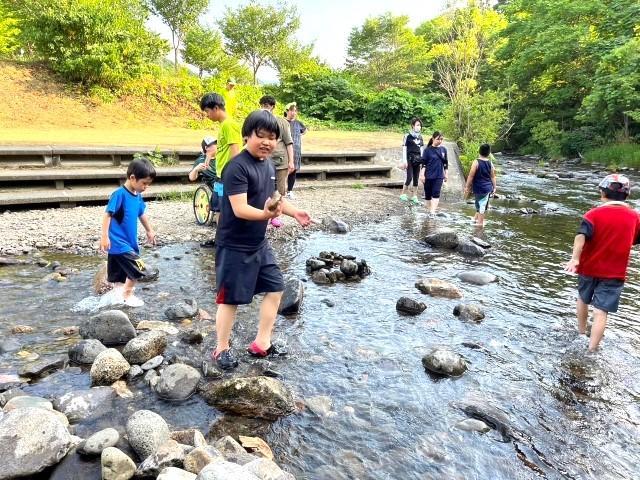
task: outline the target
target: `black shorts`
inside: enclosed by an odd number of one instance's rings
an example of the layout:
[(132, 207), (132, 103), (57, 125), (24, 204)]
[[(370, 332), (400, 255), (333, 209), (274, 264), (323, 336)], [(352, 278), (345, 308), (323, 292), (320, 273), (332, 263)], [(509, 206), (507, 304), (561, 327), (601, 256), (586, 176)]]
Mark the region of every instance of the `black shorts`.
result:
[(440, 198), (441, 191), (444, 179), (425, 179), (424, 189), (425, 191), (425, 200), (438, 199)]
[(222, 304), (233, 305), (250, 304), (257, 293), (282, 292), (284, 288), (283, 276), (277, 264), (271, 247), (266, 243), (261, 249), (255, 252), (242, 252), (219, 246), (216, 249), (216, 279), (217, 291), (216, 304)]
[(614, 279), (602, 279), (579, 275), (578, 282), (578, 291), (580, 298), (584, 303), (589, 304), (598, 309), (607, 312), (616, 312), (618, 309), (620, 297), (624, 284), (624, 280)]
[(113, 283), (124, 283), (127, 278), (133, 280), (138, 280), (146, 275), (146, 269), (144, 263), (137, 254), (130, 252), (131, 253), (115, 254), (108, 254), (107, 263), (107, 281)]

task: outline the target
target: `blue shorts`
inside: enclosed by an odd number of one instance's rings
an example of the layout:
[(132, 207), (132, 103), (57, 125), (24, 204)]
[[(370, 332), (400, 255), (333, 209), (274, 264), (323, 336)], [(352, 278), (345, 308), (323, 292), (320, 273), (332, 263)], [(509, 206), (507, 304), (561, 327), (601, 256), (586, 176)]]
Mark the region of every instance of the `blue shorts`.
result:
[(223, 184), (220, 182), (214, 182), (212, 186), (213, 192), (210, 201), (210, 210), (214, 212), (220, 212), (220, 200), (222, 196), (223, 190)]
[(579, 275), (578, 282), (578, 291), (580, 299), (585, 303), (589, 304), (598, 309), (607, 312), (616, 312), (618, 309), (620, 297), (624, 284), (624, 280), (614, 279), (601, 279), (587, 276)]
[(425, 200), (438, 199), (440, 198), (441, 191), (444, 180), (443, 177), (439, 179), (425, 179), (424, 187), (425, 195)]
[(490, 193), (485, 194), (475, 194), (475, 206), (477, 213), (484, 214), (489, 207)]
[(256, 252), (244, 252), (218, 246), (216, 250), (216, 281), (217, 291), (216, 304), (236, 305), (250, 304), (257, 293), (280, 292), (284, 291), (284, 283), (282, 274), (277, 264), (271, 247), (267, 243)]

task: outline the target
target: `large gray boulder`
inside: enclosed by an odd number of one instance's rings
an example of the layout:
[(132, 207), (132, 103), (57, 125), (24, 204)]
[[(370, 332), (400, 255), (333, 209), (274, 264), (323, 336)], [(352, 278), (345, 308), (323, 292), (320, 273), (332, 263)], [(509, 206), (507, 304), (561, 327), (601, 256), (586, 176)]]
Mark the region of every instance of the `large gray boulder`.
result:
[(12, 398), (7, 401), (3, 408), (4, 412), (8, 412), (19, 409), (24, 408), (41, 408), (49, 410), (53, 410), (53, 406), (51, 402), (45, 398), (34, 396), (25, 395), (21, 396), (17, 396)]
[(93, 456), (101, 455), (102, 451), (106, 448), (115, 446), (118, 442), (120, 438), (119, 432), (112, 428), (107, 428), (92, 435), (79, 445), (78, 452), (84, 455)]
[(131, 446), (135, 451), (140, 459), (144, 460), (151, 455), (163, 444), (168, 440), (170, 435), (169, 428), (166, 422), (160, 415), (148, 410), (138, 410), (128, 420), (126, 426), (127, 437)]
[(156, 480), (196, 480), (197, 475), (181, 469), (173, 467), (167, 467), (161, 471), (160, 475), (158, 476)]
[(110, 385), (127, 374), (131, 366), (117, 349), (109, 348), (98, 355), (91, 368), (90, 375), (93, 385)]
[(453, 299), (462, 298), (462, 292), (454, 285), (443, 280), (432, 278), (424, 278), (415, 283), (415, 287), (419, 289), (422, 293), (437, 297), (441, 297)]
[(273, 420), (293, 413), (296, 409), (292, 393), (282, 382), (273, 378), (260, 376), (247, 378), (235, 378), (218, 382), (211, 382), (204, 385), (201, 389), (201, 394), (207, 402), (222, 411), (238, 415)]
[(63, 369), (67, 366), (68, 362), (67, 355), (62, 356), (44, 357), (34, 362), (24, 365), (18, 370), (18, 374), (23, 377), (32, 378), (32, 379), (44, 376), (58, 370)]
[(469, 239), (464, 240), (460, 240), (456, 248), (456, 251), (461, 254), (466, 256), (477, 257), (484, 256), (487, 251)]
[(132, 459), (120, 450), (114, 447), (108, 447), (101, 453), (102, 480), (128, 480), (132, 478), (136, 471), (136, 466)]
[(454, 249), (458, 246), (459, 240), (458, 234), (454, 231), (449, 229), (444, 229), (426, 236), (424, 240), (428, 244), (435, 248)]
[(200, 472), (196, 478), (196, 480), (262, 480), (237, 464), (225, 461), (213, 463), (207, 466)]
[(188, 453), (184, 460), (184, 469), (194, 474), (198, 474), (208, 465), (215, 462), (225, 461), (225, 458), (222, 453), (212, 446), (206, 445), (194, 449)]
[(487, 272), (475, 270), (461, 272), (457, 275), (460, 280), (464, 282), (476, 285), (482, 286), (497, 281), (497, 277), (494, 275)]
[(96, 339), (83, 339), (76, 344), (69, 348), (68, 354), (71, 361), (78, 364), (92, 364), (97, 356), (102, 352), (108, 348)]
[(154, 357), (162, 354), (167, 346), (167, 341), (166, 334), (161, 331), (153, 330), (144, 332), (139, 335), (128, 342), (122, 352), (125, 359), (131, 364), (142, 364)]
[(343, 221), (333, 217), (326, 217), (322, 219), (322, 224), (328, 231), (332, 233), (345, 234), (349, 232), (350, 228), (348, 224)]
[(285, 472), (274, 462), (265, 458), (259, 458), (243, 466), (245, 469), (262, 480), (295, 480), (295, 478), (292, 474)]
[(157, 383), (154, 388), (157, 394), (164, 399), (173, 400), (184, 400), (190, 397), (194, 393), (201, 378), (200, 372), (191, 366), (184, 364), (176, 363), (164, 368)]
[(480, 305), (476, 304), (460, 304), (454, 307), (453, 314), (458, 317), (462, 320), (466, 321), (470, 321), (478, 323), (482, 321), (486, 317), (483, 309)]
[(185, 448), (192, 448), (184, 446), (173, 440), (169, 439), (166, 442), (159, 446), (157, 450), (143, 461), (137, 468), (136, 475), (142, 478), (154, 478), (158, 476), (162, 470), (168, 467), (182, 467), (186, 454)]
[(19, 478), (34, 475), (60, 462), (73, 446), (73, 439), (56, 414), (51, 411), (40, 408), (21, 408), (10, 412), (3, 416), (0, 422), (0, 457), (1, 461), (0, 480)]
[(119, 310), (108, 310), (91, 317), (80, 325), (80, 335), (86, 339), (92, 338), (100, 341), (106, 346), (126, 344), (130, 340), (136, 336), (136, 330), (126, 314)]
[(407, 297), (401, 297), (396, 304), (396, 309), (397, 311), (407, 315), (417, 315), (423, 312), (427, 307), (423, 302), (419, 302)]
[(87, 420), (99, 417), (110, 411), (113, 405), (113, 400), (116, 396), (116, 392), (110, 387), (104, 386), (102, 387), (96, 387), (86, 390), (71, 391), (54, 400), (53, 404), (55, 409), (65, 414), (71, 423)]
[(244, 465), (253, 461), (258, 457), (247, 452), (243, 446), (230, 436), (224, 436), (214, 443), (214, 447), (223, 455), (223, 459), (240, 465)]
[(164, 313), (167, 318), (171, 320), (180, 320), (188, 318), (194, 318), (198, 313), (198, 305), (195, 299), (186, 299), (183, 301), (175, 304), (167, 308)]
[(302, 303), (304, 296), (304, 283), (297, 279), (291, 279), (286, 282), (284, 292), (279, 305), (278, 313), (284, 315), (290, 315), (298, 312)]
[(423, 357), (422, 362), (424, 368), (432, 372), (440, 375), (444, 375), (452, 377), (460, 377), (467, 369), (467, 365), (465, 360), (458, 354), (446, 348), (439, 347), (434, 349), (429, 353)]

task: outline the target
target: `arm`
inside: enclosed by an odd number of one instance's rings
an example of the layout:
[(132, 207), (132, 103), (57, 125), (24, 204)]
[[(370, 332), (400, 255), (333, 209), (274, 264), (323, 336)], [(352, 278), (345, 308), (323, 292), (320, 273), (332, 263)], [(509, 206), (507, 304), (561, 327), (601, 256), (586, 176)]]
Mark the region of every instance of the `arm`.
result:
[(580, 233), (575, 236), (574, 242), (572, 256), (571, 260), (567, 263), (565, 267), (565, 271), (572, 273), (576, 273), (579, 263), (581, 254), (586, 240), (586, 235)]
[(408, 147), (404, 146), (402, 148), (402, 159), (400, 168), (401, 168), (404, 170), (406, 170), (408, 165), (407, 152), (407, 148)]
[(467, 177), (467, 180), (465, 186), (465, 194), (469, 194), (471, 192), (473, 181), (473, 179), (477, 170), (477, 160), (474, 160), (471, 167), (470, 171)]
[(229, 148), (230, 150), (230, 159), (231, 159), (239, 154), (240, 150), (240, 146), (239, 145), (234, 143), (235, 144), (230, 144)]
[(151, 226), (147, 215), (146, 214), (142, 214), (139, 218), (145, 230), (147, 235), (147, 239), (149, 244), (154, 244), (155, 246), (156, 240), (156, 235)]
[(268, 199), (263, 210), (260, 210), (248, 204), (247, 199), (247, 193), (240, 193), (242, 194), (230, 195), (228, 197), (235, 216), (242, 219), (250, 221), (263, 221), (280, 216), (283, 209), (282, 204), (272, 212), (267, 208), (270, 203), (270, 199)]
[(497, 176), (495, 167), (494, 167), (492, 163), (491, 180), (492, 178), (493, 189), (492, 194), (494, 194), (496, 193), (497, 185)]
[(111, 213), (105, 212), (102, 222), (101, 230), (100, 251), (104, 252), (106, 253), (110, 248), (110, 240), (108, 235), (111, 218)]
[(287, 155), (288, 159), (288, 169), (289, 173), (293, 172), (295, 170), (295, 166), (293, 148), (293, 144), (289, 144), (286, 148)]
[(311, 224), (312, 222), (311, 218), (307, 212), (296, 208), (284, 199), (283, 201), (282, 212), (287, 215), (295, 219), (301, 225), (305, 227)]
[(448, 154), (446, 148), (443, 147), (443, 153), (444, 151), (443, 160), (443, 166), (445, 179), (445, 183), (448, 179)]
[(201, 163), (192, 168), (188, 175), (189, 180), (193, 182), (197, 180), (201, 172), (206, 168), (207, 168), (205, 163)]

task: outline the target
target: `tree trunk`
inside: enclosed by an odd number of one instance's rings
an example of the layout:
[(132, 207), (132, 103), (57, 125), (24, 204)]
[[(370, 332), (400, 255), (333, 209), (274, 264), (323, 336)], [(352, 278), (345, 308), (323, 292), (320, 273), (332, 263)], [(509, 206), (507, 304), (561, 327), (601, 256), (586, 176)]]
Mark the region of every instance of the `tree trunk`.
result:
[(625, 113), (623, 113), (624, 129), (624, 135), (625, 141), (629, 142), (630, 137), (629, 130), (629, 116)]
[(176, 44), (175, 31), (172, 30), (172, 43), (174, 51), (174, 70), (176, 74), (178, 70), (178, 51), (179, 45)]

